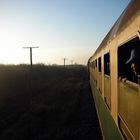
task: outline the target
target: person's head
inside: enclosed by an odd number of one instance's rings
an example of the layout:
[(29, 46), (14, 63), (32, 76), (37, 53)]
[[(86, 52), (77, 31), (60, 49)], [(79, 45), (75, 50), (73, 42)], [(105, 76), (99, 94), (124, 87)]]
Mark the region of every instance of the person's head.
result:
[(131, 65), (131, 69), (134, 71), (136, 71), (136, 63), (133, 62)]

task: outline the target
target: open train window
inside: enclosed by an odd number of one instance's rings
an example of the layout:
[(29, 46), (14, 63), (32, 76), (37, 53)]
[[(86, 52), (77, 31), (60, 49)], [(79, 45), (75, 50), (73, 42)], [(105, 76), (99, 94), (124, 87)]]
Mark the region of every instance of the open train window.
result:
[(104, 74), (106, 75), (110, 75), (110, 57), (109, 53), (108, 53), (104, 55)]
[(98, 58), (98, 71), (101, 72), (101, 58), (102, 57)]
[(140, 41), (138, 37), (135, 38), (122, 45), (118, 48), (118, 74), (119, 78), (118, 83), (118, 112), (119, 122), (118, 122), (120, 130), (126, 139), (134, 139), (139, 140), (140, 138), (140, 113), (140, 96), (139, 88), (140, 86), (137, 84), (140, 84), (139, 82), (140, 68)]
[(119, 47), (118, 52), (118, 73), (119, 79), (124, 79), (124, 78), (129, 81), (136, 83), (139, 83), (140, 84), (139, 80), (140, 78), (140, 41), (138, 37), (135, 38), (123, 45)]

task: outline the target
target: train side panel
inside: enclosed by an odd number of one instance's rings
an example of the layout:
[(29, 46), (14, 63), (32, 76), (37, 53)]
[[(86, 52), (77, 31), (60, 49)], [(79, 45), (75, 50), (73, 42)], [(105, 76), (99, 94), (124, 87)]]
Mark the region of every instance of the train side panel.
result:
[(94, 99), (95, 103), (98, 116), (102, 132), (103, 136), (104, 139), (107, 140), (123, 140), (123, 138), (115, 122), (110, 113), (110, 112), (103, 99), (101, 96), (100, 92), (96, 88), (95, 82), (91, 79), (90, 81), (92, 92)]
[[(104, 39), (96, 51), (91, 58), (89, 62), (92, 65), (89, 65), (90, 69), (90, 82), (93, 96), (95, 103), (102, 132), (102, 134), (105, 140), (140, 140), (140, 80), (140, 0), (132, 0), (128, 6), (116, 22)], [(136, 50), (135, 57), (131, 65), (126, 63), (130, 58), (132, 50)], [(137, 74), (137, 80), (132, 79), (132, 64), (135, 65), (135, 77)]]

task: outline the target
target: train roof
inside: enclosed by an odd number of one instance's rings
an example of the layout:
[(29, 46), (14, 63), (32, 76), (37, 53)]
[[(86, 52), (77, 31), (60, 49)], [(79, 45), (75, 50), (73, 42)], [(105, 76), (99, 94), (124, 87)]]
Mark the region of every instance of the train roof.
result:
[(111, 29), (105, 37), (95, 52), (94, 55), (102, 49), (107, 43), (109, 41), (116, 37), (128, 24), (130, 21), (131, 23), (131, 18), (139, 14), (140, 14), (140, 0), (132, 0), (127, 7), (120, 16)]

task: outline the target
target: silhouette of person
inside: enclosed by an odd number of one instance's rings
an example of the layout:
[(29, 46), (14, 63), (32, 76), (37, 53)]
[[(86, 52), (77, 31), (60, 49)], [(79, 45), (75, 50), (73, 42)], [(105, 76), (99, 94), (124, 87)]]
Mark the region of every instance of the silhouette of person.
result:
[(138, 58), (137, 53), (137, 49), (135, 48), (131, 50), (130, 58), (127, 60), (125, 64), (128, 66), (127, 73), (127, 77), (126, 78), (131, 81), (137, 83), (138, 83), (138, 61), (137, 56)]

